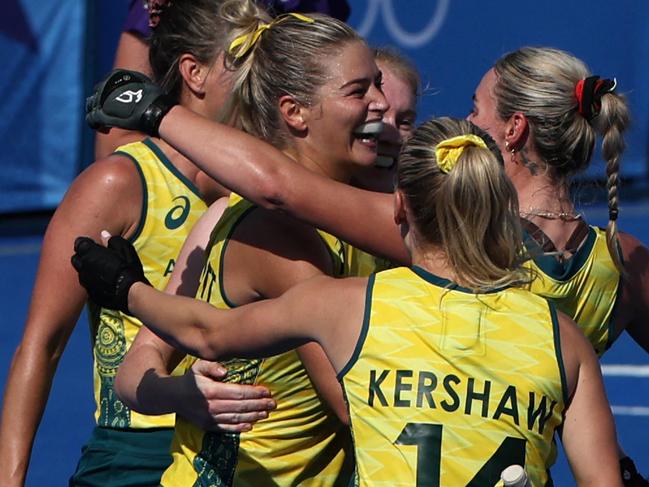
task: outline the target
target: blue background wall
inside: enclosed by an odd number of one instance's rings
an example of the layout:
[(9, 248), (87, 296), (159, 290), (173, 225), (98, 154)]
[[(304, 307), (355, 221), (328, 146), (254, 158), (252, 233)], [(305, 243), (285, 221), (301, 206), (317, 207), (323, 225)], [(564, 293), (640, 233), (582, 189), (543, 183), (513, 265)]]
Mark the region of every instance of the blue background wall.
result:
[(84, 63), (84, 38), (85, 10), (83, 2), (71, 0), (47, 2), (9, 0), (4, 3), (0, 17), (0, 58), (2, 62), (0, 116), (0, 165), (2, 172), (0, 183), (0, 211), (29, 210), (54, 206), (77, 171), (79, 159), (79, 149), (82, 144), (81, 129), (82, 72)]
[(83, 118), (83, 103), (95, 81), (110, 68), (117, 40), (128, 4), (127, 0), (59, 0), (55, 2), (43, 2), (39, 0), (3, 0), (0, 16), (0, 58), (2, 62), (0, 116), (0, 213), (47, 210), (55, 207), (78, 172), (92, 161), (93, 134), (85, 125)]
[[(434, 115), (464, 116), (470, 109), (473, 90), (483, 74), (500, 55), (523, 45), (549, 45), (569, 50), (586, 61), (596, 73), (608, 77), (617, 76), (620, 90), (628, 95), (633, 111), (633, 126), (628, 137), (629, 147), (623, 163), (623, 176), (637, 180), (646, 179), (649, 129), (649, 58), (649, 3), (645, 0), (623, 0), (615, 4), (602, 0), (525, 2), (509, 0), (488, 3), (478, 0), (351, 0), (352, 12), (350, 23), (376, 45), (394, 44), (417, 63), (427, 87), (420, 106), (421, 119)], [(92, 161), (92, 135), (82, 122), (83, 100), (92, 86), (110, 67), (117, 37), (127, 9), (128, 0), (61, 0), (55, 3), (36, 0), (5, 0), (0, 18), (0, 58), (3, 62), (3, 72), (0, 78), (0, 167), (0, 213), (50, 209), (56, 205), (79, 170)], [(590, 169), (589, 176), (600, 177), (604, 170), (601, 162)]]

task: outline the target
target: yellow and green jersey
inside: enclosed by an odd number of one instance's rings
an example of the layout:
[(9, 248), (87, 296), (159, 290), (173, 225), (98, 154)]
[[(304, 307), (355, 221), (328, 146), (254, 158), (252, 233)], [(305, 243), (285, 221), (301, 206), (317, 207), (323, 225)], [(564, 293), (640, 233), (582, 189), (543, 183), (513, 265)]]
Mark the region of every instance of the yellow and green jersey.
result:
[[(177, 170), (160, 149), (149, 139), (119, 147), (115, 153), (131, 158), (141, 177), (143, 197), (141, 215), (137, 229), (130, 239), (141, 259), (146, 277), (155, 288), (163, 289), (168, 281), (178, 254), (193, 225), (207, 208), (194, 184)], [(118, 399), (114, 391), (114, 379), (118, 368), (141, 326), (141, 322), (135, 318), (118, 312), (98, 307), (89, 302), (89, 317), (94, 346), (94, 389), (96, 405), (95, 418), (99, 426), (115, 428), (145, 428), (174, 427), (174, 415), (149, 416), (143, 415), (129, 409)]]
[(491, 486), (496, 484), (503, 469), (512, 464), (525, 465), (532, 485), (541, 486), (549, 482), (549, 468), (556, 456), (552, 437), (560, 424), (567, 399), (557, 320), (553, 307), (548, 301), (525, 290), (510, 288), (475, 294), (417, 267), (386, 270), (369, 277), (364, 321), (358, 343), (351, 359), (339, 374), (348, 401), (360, 486)]
[[(292, 351), (262, 360), (236, 359), (223, 363), (229, 369), (226, 381), (244, 384), (262, 384), (269, 388), (278, 405), (268, 418), (256, 423), (251, 431), (237, 434), (204, 431), (178, 416), (172, 450), (173, 462), (162, 478), (162, 486), (247, 486), (254, 487), (270, 485), (347, 486), (353, 472), (353, 457), (348, 429), (342, 426), (333, 413), (322, 404), (296, 352)], [(233, 193), (228, 206), (211, 236), (197, 297), (219, 308), (225, 309), (235, 307), (226, 295), (223, 284), (223, 255), (237, 226), (257, 207)], [(333, 268), (338, 276), (347, 272), (343, 242), (323, 232), (319, 232), (333, 259)]]
[(350, 245), (346, 243), (346, 257), (349, 270), (348, 275), (356, 277), (368, 277), (370, 274), (391, 268), (393, 266), (389, 260), (379, 257), (374, 256), (364, 251)]
[(527, 262), (526, 266), (532, 269), (534, 278), (530, 286), (531, 291), (552, 301), (558, 309), (573, 319), (580, 327), (600, 357), (612, 344), (612, 330), (615, 306), (622, 292), (621, 275), (615, 266), (607, 246), (605, 230), (591, 226), (585, 241), (569, 260), (560, 263), (553, 255), (542, 255), (536, 243), (529, 237), (525, 239), (526, 246), (534, 259)]

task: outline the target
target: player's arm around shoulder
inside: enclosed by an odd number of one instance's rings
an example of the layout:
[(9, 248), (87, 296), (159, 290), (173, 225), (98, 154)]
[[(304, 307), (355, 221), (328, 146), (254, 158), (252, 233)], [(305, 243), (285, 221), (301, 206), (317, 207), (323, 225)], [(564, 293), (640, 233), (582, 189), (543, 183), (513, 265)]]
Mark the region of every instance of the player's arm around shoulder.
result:
[(614, 422), (604, 388), (599, 362), (590, 344), (574, 321), (562, 313), (558, 313), (562, 357), (565, 369), (569, 400), (564, 416), (564, 424), (562, 432), (562, 441), (574, 476), (578, 486), (622, 486), (617, 451), (617, 442)]
[[(351, 297), (337, 291), (335, 287), (328, 294), (314, 293), (312, 302), (304, 302), (301, 289), (293, 289), (297, 284), (318, 276), (325, 282), (339, 282), (325, 276), (332, 273), (332, 259), (323, 241), (313, 228), (282, 215), (264, 215), (265, 210), (256, 209), (237, 226), (228, 243), (223, 262), (223, 287), (228, 297), (238, 307), (227, 311), (217, 309), (205, 303), (184, 301), (179, 297), (162, 298), (146, 286), (134, 285), (129, 294), (129, 309), (134, 310), (155, 332), (174, 345), (193, 355), (211, 360), (232, 356), (247, 357), (266, 356), (292, 349), (309, 341), (323, 339), (322, 344), (336, 342), (310, 323), (326, 324), (335, 321), (337, 326), (343, 326), (347, 300)], [(364, 287), (358, 295), (359, 308), (364, 305)], [(363, 310), (359, 309), (357, 321), (361, 322)]]
[[(351, 357), (361, 331), (365, 300), (366, 278), (337, 279), (323, 275), (310, 278), (293, 287), (279, 297), (255, 302), (225, 311), (199, 303), (186, 316), (193, 323), (198, 335), (194, 336), (192, 353), (207, 359), (221, 359), (231, 357), (264, 357), (288, 351), (313, 340), (321, 345), (336, 371), (340, 371)], [(143, 294), (138, 299), (142, 304), (148, 298)], [(136, 289), (146, 291), (145, 286), (138, 285)], [(160, 309), (150, 304), (151, 308)]]
[[(294, 163), (278, 149), (263, 141), (237, 129), (210, 121), (181, 106), (174, 106), (163, 119), (160, 126), (160, 133), (163, 139), (184, 153), (204, 171), (226, 187), (266, 208), (285, 210), (301, 220), (314, 223), (338, 235), (358, 247), (396, 262), (409, 263), (410, 257), (403, 243), (397, 226), (393, 224), (393, 212), (392, 197), (388, 195), (357, 189), (314, 173)], [(196, 139), (204, 142), (199, 144), (193, 143)]]
[(619, 239), (624, 261), (623, 292), (618, 310), (618, 318), (615, 326), (624, 327), (631, 336), (645, 351), (649, 352), (649, 322), (647, 318), (649, 314), (649, 249), (635, 237), (629, 234), (620, 232)]
[(80, 285), (75, 271), (70, 263), (75, 238), (80, 235), (87, 235), (98, 239), (102, 229), (107, 228), (116, 234), (127, 232), (136, 227), (140, 209), (141, 186), (135, 166), (123, 157), (113, 157), (96, 162), (75, 179), (50, 221), (43, 242), (38, 270), (22, 339), (15, 352), (6, 384), (0, 428), (0, 485), (21, 485), (24, 480), (34, 437), (48, 397), (56, 367), (87, 298), (86, 292)]

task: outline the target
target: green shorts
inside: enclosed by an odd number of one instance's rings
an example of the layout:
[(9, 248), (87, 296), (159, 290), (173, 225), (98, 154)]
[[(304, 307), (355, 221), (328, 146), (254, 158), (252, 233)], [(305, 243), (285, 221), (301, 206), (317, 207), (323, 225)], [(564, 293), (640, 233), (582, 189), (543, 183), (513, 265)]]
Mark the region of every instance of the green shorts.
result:
[(89, 440), (82, 448), (82, 455), (78, 463), (76, 471), (69, 481), (69, 487), (150, 487), (159, 485), (162, 474), (171, 463), (170, 446), (174, 430), (170, 428), (163, 428), (140, 430), (122, 430), (99, 427), (95, 427)]

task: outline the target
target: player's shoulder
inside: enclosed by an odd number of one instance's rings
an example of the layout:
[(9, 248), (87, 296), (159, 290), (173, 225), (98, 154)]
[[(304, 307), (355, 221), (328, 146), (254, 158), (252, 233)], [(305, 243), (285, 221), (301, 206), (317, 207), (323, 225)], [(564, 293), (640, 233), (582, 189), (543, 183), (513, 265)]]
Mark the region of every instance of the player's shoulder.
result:
[(140, 182), (140, 176), (136, 166), (128, 155), (120, 153), (114, 153), (106, 157), (96, 160), (91, 164), (81, 173), (79, 177), (85, 179), (91, 179), (97, 183), (117, 187), (124, 185), (130, 185), (135, 181)]
[(107, 157), (99, 159), (91, 164), (80, 173), (69, 188), (65, 198), (82, 196), (86, 202), (99, 199), (108, 204), (112, 202), (118, 203), (131, 194), (138, 199), (141, 192), (141, 178), (137, 169), (129, 157), (118, 154), (114, 154)]
[(624, 295), (630, 297), (635, 301), (647, 294), (645, 290), (649, 285), (647, 281), (647, 269), (649, 269), (649, 249), (639, 239), (632, 235), (620, 232), (619, 237), (619, 241), (624, 265), (626, 284), (624, 287)]
[(649, 266), (649, 249), (639, 239), (632, 235), (621, 231), (618, 235), (619, 246), (621, 250), (625, 270), (629, 278), (633, 279), (633, 276), (641, 276)]
[(619, 242), (625, 261), (630, 260), (633, 256), (633, 252), (641, 252), (645, 254), (649, 253), (649, 251), (645, 245), (636, 237), (628, 233), (624, 232), (619, 232), (618, 235)]

